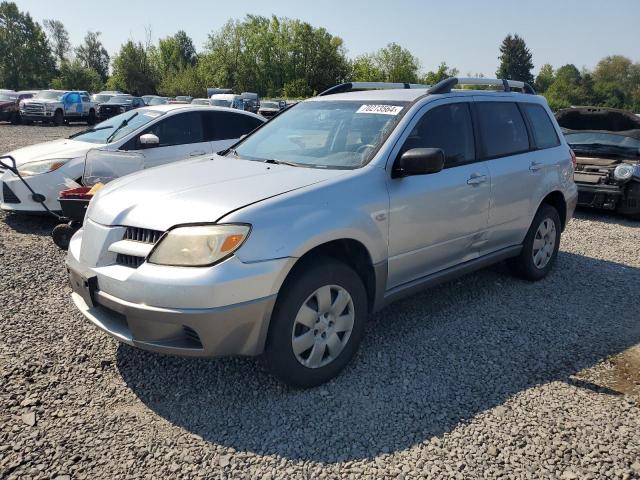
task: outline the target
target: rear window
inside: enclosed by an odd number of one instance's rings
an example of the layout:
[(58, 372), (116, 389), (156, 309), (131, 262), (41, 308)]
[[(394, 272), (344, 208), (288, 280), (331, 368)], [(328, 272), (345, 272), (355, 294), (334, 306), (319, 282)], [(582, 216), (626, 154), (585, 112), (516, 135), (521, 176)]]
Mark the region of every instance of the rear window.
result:
[(248, 115), (233, 112), (216, 111), (212, 112), (205, 112), (205, 125), (207, 132), (207, 140), (213, 141), (233, 139), (237, 139), (244, 135), (249, 133), (262, 124), (262, 121)]
[(478, 119), (482, 135), (485, 157), (496, 157), (514, 154), (529, 150), (529, 143), (528, 136), (524, 121), (516, 104), (509, 102), (476, 102)]
[(521, 104), (528, 117), (533, 131), (533, 135), (537, 148), (542, 149), (551, 148), (560, 145), (560, 141), (557, 135), (556, 131), (550, 118), (546, 111), (542, 106), (535, 104)]

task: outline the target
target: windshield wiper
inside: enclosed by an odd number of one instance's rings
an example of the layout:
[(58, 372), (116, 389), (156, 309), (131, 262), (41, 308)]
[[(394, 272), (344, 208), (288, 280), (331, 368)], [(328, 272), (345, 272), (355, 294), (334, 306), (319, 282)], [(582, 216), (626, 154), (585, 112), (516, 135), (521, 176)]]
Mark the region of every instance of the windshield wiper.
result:
[(88, 133), (90, 133), (102, 130), (113, 128), (113, 126), (109, 125), (110, 126), (106, 126), (95, 128), (90, 128), (74, 134), (67, 138), (72, 139), (78, 136)]
[(116, 129), (112, 133), (106, 140), (106, 143), (110, 143), (117, 133), (120, 130), (128, 125), (128, 122), (138, 115), (138, 112), (137, 112), (127, 119), (124, 119)]
[(298, 163), (272, 159), (267, 159), (263, 160), (263, 163), (285, 165), (296, 167), (299, 167), (304, 166)]

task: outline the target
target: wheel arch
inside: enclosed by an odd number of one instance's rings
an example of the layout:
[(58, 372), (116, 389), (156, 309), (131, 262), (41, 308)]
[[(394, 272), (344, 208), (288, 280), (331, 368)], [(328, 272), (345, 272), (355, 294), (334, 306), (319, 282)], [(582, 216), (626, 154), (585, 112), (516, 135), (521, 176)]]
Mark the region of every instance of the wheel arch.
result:
[(567, 203), (563, 193), (558, 190), (554, 190), (546, 195), (542, 200), (536, 211), (537, 212), (542, 204), (546, 204), (552, 206), (557, 210), (560, 217), (562, 232), (565, 228), (567, 223)]

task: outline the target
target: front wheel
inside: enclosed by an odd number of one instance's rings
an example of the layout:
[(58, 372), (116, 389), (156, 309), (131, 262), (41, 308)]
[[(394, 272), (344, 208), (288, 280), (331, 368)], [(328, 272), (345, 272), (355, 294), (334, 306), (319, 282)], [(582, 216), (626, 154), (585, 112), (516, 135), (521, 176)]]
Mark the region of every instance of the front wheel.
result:
[(96, 116), (95, 110), (91, 109), (88, 116), (87, 120), (87, 124), (90, 126), (92, 126), (96, 124), (97, 117)]
[(63, 125), (64, 121), (64, 115), (62, 111), (63, 110), (57, 110), (54, 115), (54, 117), (53, 122), (55, 126), (59, 126)]
[(21, 116), (19, 112), (17, 112), (12, 115), (11, 122), (12, 125), (19, 125), (21, 122)]
[(561, 224), (559, 214), (555, 208), (547, 204), (542, 204), (537, 212), (523, 243), (523, 247), (519, 256), (509, 260), (509, 265), (514, 273), (525, 279), (534, 281), (542, 279), (550, 272), (556, 259), (560, 241)]
[(367, 295), (361, 279), (355, 271), (343, 263), (327, 258), (301, 266), (287, 279), (280, 292), (272, 317), (264, 359), (267, 367), (274, 375), (287, 384), (298, 387), (310, 387), (322, 384), (334, 377), (347, 365), (356, 352), (362, 337), (367, 314)]
[(52, 232), (52, 236), (54, 244), (63, 250), (68, 250), (70, 243), (71, 238), (78, 229), (74, 227), (71, 223), (60, 224), (55, 227)]

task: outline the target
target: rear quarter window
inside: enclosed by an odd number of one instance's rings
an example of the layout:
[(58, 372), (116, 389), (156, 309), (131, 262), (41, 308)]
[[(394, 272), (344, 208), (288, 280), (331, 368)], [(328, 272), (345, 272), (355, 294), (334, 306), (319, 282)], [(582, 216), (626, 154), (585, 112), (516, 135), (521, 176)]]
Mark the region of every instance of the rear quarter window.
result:
[(527, 131), (524, 120), (516, 103), (510, 102), (476, 102), (476, 109), (481, 133), (484, 152), (484, 157), (491, 158), (505, 156), (528, 151), (530, 147)]
[(535, 143), (537, 148), (540, 149), (552, 148), (561, 144), (553, 124), (546, 110), (541, 105), (533, 104), (522, 104), (523, 109), (528, 117), (531, 127)]

